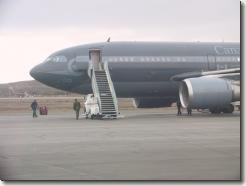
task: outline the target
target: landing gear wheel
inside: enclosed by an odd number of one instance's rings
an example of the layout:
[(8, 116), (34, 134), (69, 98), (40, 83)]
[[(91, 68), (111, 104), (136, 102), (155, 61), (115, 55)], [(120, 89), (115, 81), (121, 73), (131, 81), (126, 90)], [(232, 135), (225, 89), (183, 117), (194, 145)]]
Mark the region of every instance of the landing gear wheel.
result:
[(225, 113), (232, 113), (234, 110), (234, 106), (231, 104), (226, 107), (222, 109), (224, 110), (222, 110), (224, 114)]
[(221, 109), (219, 108), (211, 108), (208, 110), (212, 113), (210, 114), (220, 114), (221, 113)]

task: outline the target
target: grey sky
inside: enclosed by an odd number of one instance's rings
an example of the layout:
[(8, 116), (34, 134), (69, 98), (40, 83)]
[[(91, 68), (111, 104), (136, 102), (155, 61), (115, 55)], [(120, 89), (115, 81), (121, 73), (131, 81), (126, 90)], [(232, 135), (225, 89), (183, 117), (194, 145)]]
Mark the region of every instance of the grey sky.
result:
[[(0, 83), (12, 81), (31, 79), (28, 72), (31, 67), (40, 62), (51, 53), (64, 47), (91, 42), (105, 41), (109, 35), (114, 40), (122, 40), (175, 41), (240, 41), (240, 5), (239, 0), (152, 0), (95, 0), (91, 1), (85, 0), (0, 0), (0, 42), (0, 48), (5, 51), (2, 57), (6, 62), (7, 59), (6, 69), (10, 70), (13, 66), (19, 67), (18, 72), (13, 78), (0, 71)], [(11, 53), (18, 53), (13, 57)], [(24, 66), (22, 69), (20, 63)]]

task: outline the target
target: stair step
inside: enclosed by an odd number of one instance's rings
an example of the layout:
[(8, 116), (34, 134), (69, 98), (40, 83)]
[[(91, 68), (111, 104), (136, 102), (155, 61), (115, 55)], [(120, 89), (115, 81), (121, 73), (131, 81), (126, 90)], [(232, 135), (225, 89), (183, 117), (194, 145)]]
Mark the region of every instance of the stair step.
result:
[(107, 89), (99, 89), (100, 94), (106, 94), (110, 93), (111, 95), (111, 91)]
[(104, 93), (110, 92), (109, 93), (111, 92), (110, 89), (104, 89), (103, 88), (99, 89), (99, 92)]
[(102, 112), (103, 115), (116, 115), (116, 112)]
[(102, 94), (106, 94), (106, 96), (108, 92), (109, 93), (111, 94), (111, 90), (109, 89), (108, 89), (101, 88), (100, 90), (99, 88), (99, 93)]
[(108, 87), (101, 87), (99, 86), (98, 88), (109, 90), (111, 89)]
[(107, 85), (98, 85), (99, 88), (105, 88), (110, 90), (109, 86)]
[(99, 76), (107, 77), (107, 75), (105, 74), (97, 74), (97, 73), (94, 75)]
[(109, 91), (99, 91), (101, 96), (108, 96), (112, 97), (111, 92)]

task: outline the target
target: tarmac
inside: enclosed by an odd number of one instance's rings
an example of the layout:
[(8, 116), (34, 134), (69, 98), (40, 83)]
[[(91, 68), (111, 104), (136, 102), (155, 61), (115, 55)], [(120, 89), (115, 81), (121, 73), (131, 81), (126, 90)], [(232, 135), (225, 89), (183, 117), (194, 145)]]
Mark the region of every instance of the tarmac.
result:
[(73, 111), (51, 113), (47, 116), (40, 116), (34, 120), (30, 113), (0, 114), (0, 180), (240, 180), (240, 115), (238, 111), (233, 114), (213, 115), (206, 113), (194, 112), (192, 116), (176, 116), (176, 111), (168, 109), (141, 109), (122, 111), (122, 118), (115, 120), (93, 120), (81, 118), (75, 121)]

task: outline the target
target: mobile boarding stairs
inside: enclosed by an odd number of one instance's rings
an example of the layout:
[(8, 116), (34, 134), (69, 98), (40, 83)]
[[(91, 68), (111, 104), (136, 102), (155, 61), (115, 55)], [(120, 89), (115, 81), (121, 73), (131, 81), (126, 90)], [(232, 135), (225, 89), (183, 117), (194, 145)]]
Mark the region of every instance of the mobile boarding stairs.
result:
[[(98, 119), (103, 119), (105, 118), (114, 119), (118, 117), (118, 104), (117, 99), (112, 80), (110, 74), (107, 61), (106, 60), (103, 64), (102, 62), (101, 51), (100, 49), (90, 49), (89, 52), (89, 63), (88, 74), (91, 79), (92, 88), (93, 92), (93, 96), (95, 99), (99, 109), (96, 109), (99, 111), (89, 114), (92, 116), (91, 119), (97, 118)], [(90, 108), (86, 110), (96, 110), (94, 109), (90, 109)]]

